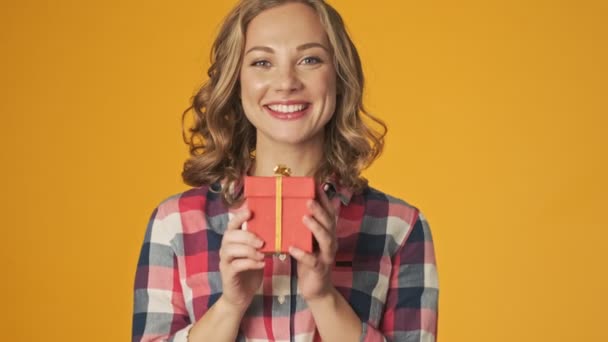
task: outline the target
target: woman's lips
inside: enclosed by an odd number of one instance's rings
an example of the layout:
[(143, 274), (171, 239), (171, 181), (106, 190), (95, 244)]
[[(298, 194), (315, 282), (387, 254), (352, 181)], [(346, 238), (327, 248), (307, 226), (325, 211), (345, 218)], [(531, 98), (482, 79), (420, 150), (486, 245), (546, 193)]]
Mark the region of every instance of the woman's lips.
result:
[[(290, 121), (291, 120), (296, 120), (306, 115), (310, 110), (312, 106), (309, 104), (305, 104), (301, 110), (297, 110), (288, 112), (284, 111), (290, 106), (279, 106), (283, 108), (281, 111), (273, 109), (268, 105), (263, 106), (268, 113), (277, 119)], [(273, 104), (272, 106), (276, 108)]]

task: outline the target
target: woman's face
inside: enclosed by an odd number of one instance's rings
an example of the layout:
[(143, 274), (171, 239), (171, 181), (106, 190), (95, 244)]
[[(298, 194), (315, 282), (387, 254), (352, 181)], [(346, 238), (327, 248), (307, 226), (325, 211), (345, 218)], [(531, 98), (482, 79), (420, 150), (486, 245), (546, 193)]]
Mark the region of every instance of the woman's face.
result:
[(263, 11), (251, 21), (246, 32), (246, 42), (240, 75), (241, 97), (243, 109), (248, 119), (257, 129), (258, 144), (263, 138), (269, 143), (291, 144), (299, 145), (323, 138), (323, 128), (333, 115), (336, 105), (336, 74), (327, 36), (315, 11), (309, 6), (299, 3), (290, 3)]

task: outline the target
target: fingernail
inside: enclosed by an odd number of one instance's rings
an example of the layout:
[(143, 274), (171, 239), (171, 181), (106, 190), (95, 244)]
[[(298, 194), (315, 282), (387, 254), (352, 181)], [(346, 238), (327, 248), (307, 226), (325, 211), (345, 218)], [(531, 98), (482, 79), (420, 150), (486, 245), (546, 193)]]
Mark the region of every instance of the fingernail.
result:
[(257, 252), (257, 256), (259, 259), (263, 259), (264, 258), (264, 254), (260, 252)]
[(257, 247), (259, 248), (263, 246), (264, 242), (263, 240), (258, 239), (257, 238), (255, 242)]

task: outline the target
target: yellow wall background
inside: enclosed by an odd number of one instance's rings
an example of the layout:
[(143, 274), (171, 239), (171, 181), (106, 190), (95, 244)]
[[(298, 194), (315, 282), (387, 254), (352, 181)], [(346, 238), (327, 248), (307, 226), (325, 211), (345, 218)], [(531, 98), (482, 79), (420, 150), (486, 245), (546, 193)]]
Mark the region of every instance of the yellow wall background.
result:
[[(440, 341), (607, 341), (606, 316), (608, 282), (607, 155), (608, 4), (604, 1), (480, 1), (333, 0), (333, 4), (341, 11), (361, 52), (368, 81), (367, 107), (387, 122), (390, 130), (384, 155), (366, 174), (375, 187), (400, 197), (421, 208), (430, 221), (435, 240), (440, 272)], [(3, 341), (127, 341), (130, 337), (133, 276), (147, 220), (153, 208), (165, 197), (186, 189), (179, 176), (186, 153), (180, 134), (180, 116), (195, 88), (203, 82), (213, 33), (234, 1), (180, 1), (170, 4), (158, 1), (25, 1), (0, 2), (0, 69), (2, 245), (1, 318)]]

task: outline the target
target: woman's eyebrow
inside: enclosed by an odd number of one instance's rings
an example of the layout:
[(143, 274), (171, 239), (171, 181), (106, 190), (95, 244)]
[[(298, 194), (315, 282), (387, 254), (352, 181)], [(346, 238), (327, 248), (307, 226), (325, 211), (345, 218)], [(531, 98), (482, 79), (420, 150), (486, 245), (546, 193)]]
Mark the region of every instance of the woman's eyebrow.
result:
[(253, 51), (259, 50), (260, 51), (271, 53), (274, 53), (274, 51), (272, 48), (264, 46), (255, 46), (251, 48), (244, 54), (247, 54)]
[(311, 42), (309, 43), (303, 44), (297, 47), (297, 50), (300, 51), (312, 48), (317, 47), (321, 48), (328, 52), (329, 52), (329, 49), (322, 44), (320, 43), (315, 42)]
[[(329, 52), (329, 49), (322, 44), (321, 43), (313, 42), (309, 42), (311, 43), (306, 43), (301, 45), (296, 48), (299, 52), (300, 51), (317, 47), (321, 48), (328, 52)], [(246, 51), (245, 55), (253, 51), (261, 51), (269, 53), (273, 53), (275, 52), (271, 47), (263, 46), (255, 46), (253, 47), (252, 47)]]

